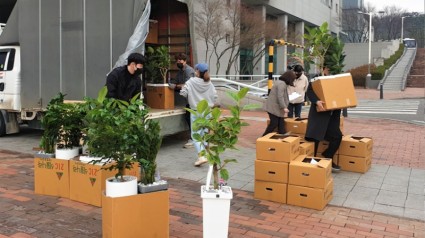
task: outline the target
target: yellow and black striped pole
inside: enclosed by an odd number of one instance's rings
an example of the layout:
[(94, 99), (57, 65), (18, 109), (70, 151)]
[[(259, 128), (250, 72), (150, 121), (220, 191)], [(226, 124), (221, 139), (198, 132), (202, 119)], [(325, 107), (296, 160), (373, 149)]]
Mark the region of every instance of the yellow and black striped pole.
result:
[(268, 95), (273, 85), (274, 57), (274, 46), (277, 45), (285, 45), (294, 47), (299, 48), (304, 48), (304, 46), (286, 42), (282, 39), (274, 39), (269, 42), (269, 46), (268, 48), (269, 52), (268, 69)]

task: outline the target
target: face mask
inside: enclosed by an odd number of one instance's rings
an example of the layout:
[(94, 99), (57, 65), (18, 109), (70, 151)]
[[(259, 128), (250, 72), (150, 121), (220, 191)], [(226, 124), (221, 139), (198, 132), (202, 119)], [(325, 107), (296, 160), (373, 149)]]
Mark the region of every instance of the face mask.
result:
[(177, 67), (180, 69), (184, 68), (183, 67), (183, 63), (177, 63)]
[(133, 73), (137, 76), (139, 76), (141, 73), (142, 75), (143, 69), (144, 68), (136, 68), (135, 72)]

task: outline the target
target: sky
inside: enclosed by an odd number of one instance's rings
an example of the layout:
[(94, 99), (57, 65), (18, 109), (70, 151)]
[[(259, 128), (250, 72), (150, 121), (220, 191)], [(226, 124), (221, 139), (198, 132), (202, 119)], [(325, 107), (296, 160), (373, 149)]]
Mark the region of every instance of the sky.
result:
[(407, 10), (407, 12), (420, 12), (424, 13), (424, 10), (425, 0), (364, 0), (364, 4), (371, 3), (371, 5), (375, 6), (376, 7), (376, 11), (382, 11), (384, 7), (389, 6), (394, 6), (394, 5), (399, 8)]

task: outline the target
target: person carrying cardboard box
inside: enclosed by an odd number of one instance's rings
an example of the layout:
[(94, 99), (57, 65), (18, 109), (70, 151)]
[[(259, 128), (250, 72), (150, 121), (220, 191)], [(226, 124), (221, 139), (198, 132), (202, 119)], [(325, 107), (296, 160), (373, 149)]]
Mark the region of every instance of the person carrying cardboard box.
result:
[[(308, 118), (308, 122), (305, 137), (306, 141), (313, 141), (315, 144), (314, 152), (314, 156), (316, 156), (319, 142), (324, 140), (329, 141), (328, 148), (321, 155), (326, 158), (332, 159), (338, 149), (342, 139), (342, 133), (340, 129), (340, 123), (341, 109), (337, 109), (328, 111), (325, 111), (324, 102), (320, 100), (313, 90), (311, 82), (307, 90), (306, 94), (311, 102)], [(332, 163), (332, 171), (339, 171), (341, 167), (334, 163)], [(323, 75), (329, 75), (329, 69), (325, 66), (323, 70)]]

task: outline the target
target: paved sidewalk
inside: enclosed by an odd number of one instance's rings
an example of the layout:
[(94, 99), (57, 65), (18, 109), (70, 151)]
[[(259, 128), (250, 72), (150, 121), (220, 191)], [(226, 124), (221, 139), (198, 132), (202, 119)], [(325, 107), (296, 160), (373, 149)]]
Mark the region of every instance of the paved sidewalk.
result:
[[(243, 116), (251, 125), (242, 130), (238, 151), (225, 152), (227, 156), (237, 158), (239, 162), (229, 166), (231, 176), (229, 183), (234, 189), (234, 199), (232, 199), (229, 237), (425, 237), (425, 138), (424, 127), (396, 121), (377, 119), (346, 118), (344, 122), (344, 134), (373, 137), (374, 141), (372, 169), (365, 174), (346, 172), (334, 173), (335, 188), (333, 201), (322, 211), (315, 210), (253, 199), (253, 177), (255, 154), (255, 141), (265, 128), (266, 114), (262, 112), (246, 112)], [(33, 161), (30, 147), (37, 146), (39, 133), (32, 133), (29, 139), (20, 136), (0, 138), (0, 237), (101, 237), (101, 209), (96, 207), (65, 199), (33, 194)], [(184, 149), (185, 137), (177, 135), (165, 139), (158, 157), (158, 166), (161, 173), (170, 183), (170, 237), (202, 237), (202, 205), (199, 193), (199, 185), (205, 181), (207, 166), (197, 168), (192, 165), (195, 159), (195, 149)], [(394, 93), (393, 98), (408, 98), (421, 97), (422, 90), (406, 90), (404, 94)], [(362, 99), (377, 91), (358, 90), (358, 97)]]

